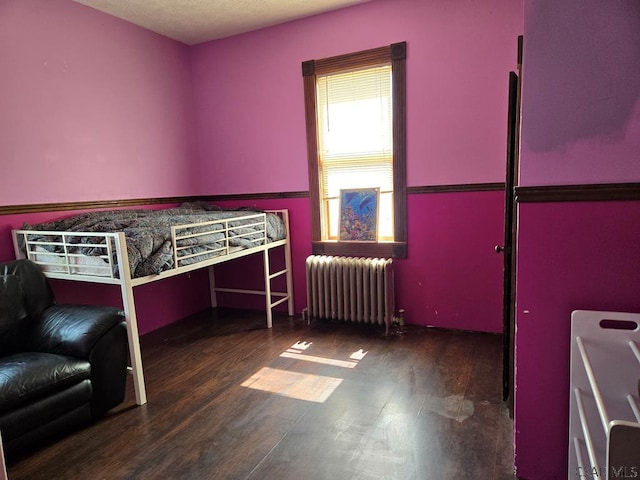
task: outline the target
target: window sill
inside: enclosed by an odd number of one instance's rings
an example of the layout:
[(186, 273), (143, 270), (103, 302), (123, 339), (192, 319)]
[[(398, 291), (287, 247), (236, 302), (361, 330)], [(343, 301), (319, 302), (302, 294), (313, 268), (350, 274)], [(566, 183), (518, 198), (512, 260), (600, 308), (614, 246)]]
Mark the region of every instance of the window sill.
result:
[(312, 242), (312, 252), (316, 255), (354, 256), (365, 257), (390, 258), (407, 259), (407, 245), (403, 242), (355, 242), (321, 241), (319, 242)]

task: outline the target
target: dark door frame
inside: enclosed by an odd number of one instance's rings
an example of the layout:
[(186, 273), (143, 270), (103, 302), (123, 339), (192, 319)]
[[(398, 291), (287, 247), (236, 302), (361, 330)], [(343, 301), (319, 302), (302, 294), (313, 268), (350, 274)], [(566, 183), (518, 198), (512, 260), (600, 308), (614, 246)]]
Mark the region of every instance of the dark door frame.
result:
[(505, 216), (504, 245), (496, 247), (496, 252), (502, 252), (504, 256), (503, 313), (503, 400), (509, 402), (509, 411), (513, 417), (514, 367), (515, 298), (516, 282), (516, 250), (517, 228), (517, 208), (515, 204), (515, 189), (517, 185), (518, 176), (520, 136), (520, 103), (523, 36), (518, 36), (518, 73), (509, 72), (509, 101), (507, 125), (507, 151), (505, 189)]

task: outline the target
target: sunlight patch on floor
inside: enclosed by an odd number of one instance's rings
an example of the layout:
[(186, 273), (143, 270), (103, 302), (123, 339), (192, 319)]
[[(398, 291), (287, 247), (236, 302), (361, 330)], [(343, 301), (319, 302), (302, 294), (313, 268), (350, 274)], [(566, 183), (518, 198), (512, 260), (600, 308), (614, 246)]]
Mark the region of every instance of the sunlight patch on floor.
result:
[(323, 403), (341, 383), (342, 379), (338, 378), (293, 372), (265, 367), (264, 367), (241, 384), (242, 386), (254, 389), (270, 392), (287, 397), (319, 403)]
[(353, 368), (357, 365), (359, 361), (363, 359), (367, 353), (361, 349), (353, 353), (349, 356), (349, 360), (342, 360), (312, 355), (301, 354), (301, 352), (306, 350), (312, 346), (313, 342), (302, 342), (298, 341), (279, 356), (281, 357), (295, 359), (333, 366), (348, 368)]
[[(268, 367), (264, 367), (247, 380), (240, 386), (264, 391), (287, 397), (319, 403), (323, 403), (335, 390), (343, 382), (341, 378), (294, 372)], [(298, 341), (281, 354), (280, 357), (316, 363), (326, 365), (352, 369), (369, 353), (361, 349), (350, 354), (348, 359), (342, 360), (301, 353), (309, 349), (314, 344), (310, 342)]]
[(279, 355), (280, 357), (289, 358), (307, 361), (321, 364), (341, 367), (346, 368), (354, 368), (358, 363), (354, 361), (347, 361), (321, 357), (302, 354), (291, 350), (288, 350)]
[(309, 348), (313, 343), (311, 342), (303, 342), (297, 341), (293, 346), (292, 344), (291, 349), (298, 350), (305, 350)]

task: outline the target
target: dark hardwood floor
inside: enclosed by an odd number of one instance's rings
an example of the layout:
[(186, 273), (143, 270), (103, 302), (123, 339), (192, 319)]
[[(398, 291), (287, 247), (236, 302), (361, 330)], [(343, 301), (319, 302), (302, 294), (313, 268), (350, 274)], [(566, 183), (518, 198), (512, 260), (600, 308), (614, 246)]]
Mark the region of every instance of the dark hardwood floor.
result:
[(253, 480), (434, 479), (512, 479), (512, 425), (506, 404), (501, 401), (501, 336), (408, 326), (406, 334), (385, 336), (383, 331), (368, 326), (340, 325), (317, 322), (308, 327), (299, 318), (277, 317), (271, 330), (264, 328), (264, 313), (217, 310), (197, 315), (142, 337), (142, 351), (149, 403), (136, 407), (130, 378), (125, 403), (99, 422), (9, 464), (9, 479), (249, 479)]

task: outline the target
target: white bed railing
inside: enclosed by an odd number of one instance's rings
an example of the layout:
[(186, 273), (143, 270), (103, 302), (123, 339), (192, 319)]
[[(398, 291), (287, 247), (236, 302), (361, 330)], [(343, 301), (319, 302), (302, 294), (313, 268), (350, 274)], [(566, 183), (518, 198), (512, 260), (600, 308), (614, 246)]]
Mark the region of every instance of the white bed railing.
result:
[[(216, 255), (228, 255), (233, 252), (241, 249), (265, 245), (268, 241), (266, 225), (267, 220), (265, 212), (243, 216), (175, 226), (171, 227), (171, 239), (174, 256), (174, 266), (180, 267), (201, 259), (203, 261)], [(195, 246), (204, 249), (191, 253)], [(245, 247), (231, 245), (243, 243)]]
[[(40, 265), (48, 276), (55, 278), (103, 283), (119, 283), (120, 268), (115, 251), (119, 233), (87, 232), (70, 232), (27, 230), (13, 230), (16, 258), (27, 258)], [(156, 275), (170, 276), (184, 272), (179, 269), (191, 270), (222, 261), (227, 258), (216, 258), (255, 248), (263, 248), (268, 242), (266, 223), (266, 213), (257, 213), (241, 216), (196, 223), (172, 226), (170, 239), (173, 251), (174, 267), (143, 279), (134, 278), (134, 284), (148, 283)], [(281, 210), (271, 212), (279, 215), (283, 219), (288, 233), (288, 218)], [(206, 236), (215, 236), (216, 240), (202, 241)], [(195, 247), (200, 247), (201, 251), (191, 252)]]
[[(16, 248), (16, 258), (27, 258), (40, 265), (45, 272), (52, 278), (67, 278), (74, 275), (81, 276), (83, 281), (95, 281), (102, 283), (110, 283), (108, 279), (118, 280), (115, 247), (118, 235), (114, 233), (37, 231), (23, 230), (14, 230), (14, 244)], [(91, 256), (83, 252), (88, 250), (92, 251)], [(94, 280), (90, 277), (99, 277)]]

